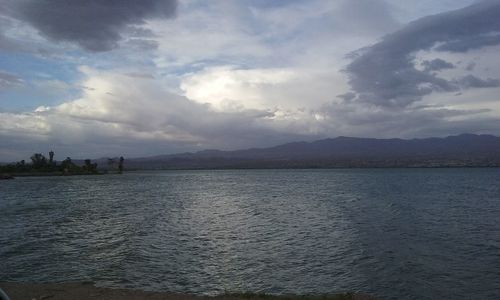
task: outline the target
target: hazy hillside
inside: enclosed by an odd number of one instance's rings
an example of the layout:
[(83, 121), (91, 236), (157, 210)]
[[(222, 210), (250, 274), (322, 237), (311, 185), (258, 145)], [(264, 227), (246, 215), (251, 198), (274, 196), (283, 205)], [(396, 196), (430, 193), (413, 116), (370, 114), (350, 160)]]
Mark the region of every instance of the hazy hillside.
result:
[(500, 138), (489, 135), (462, 134), (462, 135), (439, 138), (413, 139), (409, 140), (399, 139), (381, 139), (340, 137), (309, 142), (295, 142), (268, 148), (261, 148), (231, 151), (207, 150), (194, 153), (184, 153), (151, 157), (128, 159), (126, 163), (127, 168), (142, 169), (172, 169), (185, 168), (189, 169), (206, 168), (299, 168), (310, 167), (314, 168), (341, 167), (413, 167), (422, 166), (426, 167), (441, 166), (500, 166)]

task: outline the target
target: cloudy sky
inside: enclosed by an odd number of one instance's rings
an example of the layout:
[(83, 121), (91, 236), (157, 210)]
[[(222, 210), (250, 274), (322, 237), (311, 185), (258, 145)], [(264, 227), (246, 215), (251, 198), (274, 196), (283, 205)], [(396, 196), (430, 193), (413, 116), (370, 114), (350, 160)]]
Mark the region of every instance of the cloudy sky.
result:
[(271, 146), (286, 142), (340, 136), (413, 138), (468, 133), (500, 134), (500, 0), (302, 0), (225, 0), (215, 1), (193, 0), (0, 0), (0, 161), (27, 159), (32, 152), (47, 152), (52, 148), (58, 157), (91, 158), (119, 155), (132, 157), (207, 149), (230, 149)]

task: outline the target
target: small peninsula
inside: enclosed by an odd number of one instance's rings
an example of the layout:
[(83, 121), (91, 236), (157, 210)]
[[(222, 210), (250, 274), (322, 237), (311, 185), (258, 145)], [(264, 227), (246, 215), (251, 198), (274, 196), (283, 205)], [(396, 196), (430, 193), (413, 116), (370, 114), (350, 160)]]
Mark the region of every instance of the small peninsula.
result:
[(59, 176), (82, 175), (95, 175), (111, 173), (123, 173), (125, 159), (122, 156), (118, 158), (108, 158), (108, 166), (104, 169), (98, 170), (98, 164), (90, 159), (78, 160), (73, 160), (69, 157), (61, 161), (54, 160), (55, 152), (51, 150), (48, 154), (48, 158), (41, 153), (34, 153), (30, 158), (30, 162), (23, 160), (13, 163), (2, 165), (0, 165), (0, 179), (13, 179), (14, 177), (33, 176)]

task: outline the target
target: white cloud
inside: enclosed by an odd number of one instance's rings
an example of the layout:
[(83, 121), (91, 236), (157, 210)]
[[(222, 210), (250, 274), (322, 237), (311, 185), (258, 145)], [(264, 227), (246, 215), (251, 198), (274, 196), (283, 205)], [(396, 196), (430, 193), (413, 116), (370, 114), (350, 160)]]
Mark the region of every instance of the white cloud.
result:
[(185, 93), (186, 97), (200, 103), (210, 104), (213, 109), (220, 111), (235, 111), (249, 109), (256, 109), (274, 111), (282, 111), (287, 110), (292, 111), (317, 109), (323, 104), (333, 100), (337, 94), (344, 93), (348, 88), (345, 78), (340, 74), (329, 70), (298, 68), (240, 69), (235, 67), (225, 66), (208, 68), (185, 77), (181, 83), (181, 88)]
[[(107, 144), (113, 143), (121, 145), (127, 155), (142, 155), (175, 151), (179, 149), (228, 148), (247, 147), (255, 145), (272, 145), (276, 140), (289, 138), (293, 135), (298, 136), (298, 132), (307, 132), (293, 120), (275, 119), (273, 114), (267, 111), (250, 109), (232, 112), (213, 111), (209, 106), (192, 101), (185, 97), (173, 94), (163, 85), (162, 81), (144, 77), (131, 77), (121, 72), (105, 71), (81, 67), (85, 77), (79, 85), (84, 86), (81, 97), (55, 106), (42, 106), (29, 113), (3, 113), (0, 125), (0, 137), (7, 149), (12, 144), (9, 140), (12, 135), (25, 139), (36, 138), (57, 146), (72, 144), (81, 145), (80, 149), (87, 149), (100, 146), (104, 149)], [(289, 128), (301, 128), (296, 131)], [(136, 147), (141, 144), (145, 147)]]
[(11, 136), (20, 135), (26, 135), (39, 138), (44, 138), (51, 130), (50, 124), (48, 122), (47, 118), (36, 113), (22, 113), (18, 114), (14, 113), (4, 113), (0, 112), (0, 133)]
[[(13, 149), (25, 149), (30, 152), (40, 145), (55, 145), (72, 155), (113, 155), (118, 152), (128, 156), (149, 155), (207, 148), (231, 149), (256, 146), (268, 146), (291, 141), (345, 135), (384, 137), (410, 137), (482, 131), (481, 120), (491, 125), (500, 112), (497, 88), (469, 89), (461, 94), (434, 92), (424, 96), (421, 101), (399, 109), (383, 109), (369, 103), (344, 101), (336, 96), (349, 92), (348, 80), (352, 74), (341, 72), (351, 60), (345, 56), (356, 49), (373, 45), (384, 35), (401, 27), (404, 22), (418, 16), (402, 11), (408, 7), (419, 7), (419, 14), (428, 7), (434, 14), (445, 9), (441, 4), (422, 6), (409, 1), (336, 0), (289, 1), (284, 5), (269, 4), (261, 6), (242, 1), (181, 1), (175, 19), (149, 20), (135, 28), (123, 28), (119, 48), (106, 53), (96, 54), (85, 53), (70, 45), (49, 43), (26, 24), (9, 19), (11, 24), (0, 35), (24, 47), (26, 56), (30, 53), (27, 49), (51, 49), (45, 69), (50, 70), (56, 54), (62, 64), (67, 63), (67, 70), (52, 73), (45, 80), (19, 78), (26, 90), (23, 95), (36, 99), (37, 94), (56, 99), (49, 103), (33, 100), (33, 110), (25, 113), (0, 113), (0, 141), (4, 148), (1, 153), (16, 153)], [(479, 52), (457, 53), (419, 53), (418, 59), (440, 58), (453, 63), (457, 68), (440, 70), (438, 75), (450, 80), (461, 75), (470, 61), (476, 63), (472, 73), (480, 78), (499, 78), (498, 49), (486, 47)], [(89, 65), (77, 68), (68, 80), (66, 71), (82, 64)], [(465, 5), (468, 0), (462, 0), (452, 8)], [(375, 71), (369, 82), (381, 74)], [(31, 29), (23, 33), (25, 26)]]
[(281, 69), (260, 69), (242, 70), (227, 66), (225, 67), (219, 67), (209, 68), (186, 77), (181, 84), (181, 89), (184, 90), (187, 97), (200, 103), (209, 103), (214, 109), (221, 110), (268, 109), (278, 105), (275, 98), (268, 91), (277, 88), (279, 92), (283, 85), (297, 78), (298, 74), (291, 70)]

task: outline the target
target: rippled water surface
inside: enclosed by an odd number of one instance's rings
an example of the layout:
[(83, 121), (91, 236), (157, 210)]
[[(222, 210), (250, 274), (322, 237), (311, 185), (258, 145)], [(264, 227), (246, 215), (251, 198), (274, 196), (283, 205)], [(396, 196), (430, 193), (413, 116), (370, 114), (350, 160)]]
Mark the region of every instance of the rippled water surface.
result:
[(0, 281), (51, 282), (93, 280), (100, 286), (123, 287), (209, 294), (220, 293), (226, 290), (277, 293), (328, 293), (342, 291), (361, 291), (386, 299), (500, 299), (500, 169), (385, 169), (381, 170), (262, 170), (150, 172), (103, 176), (33, 177), (0, 182)]

